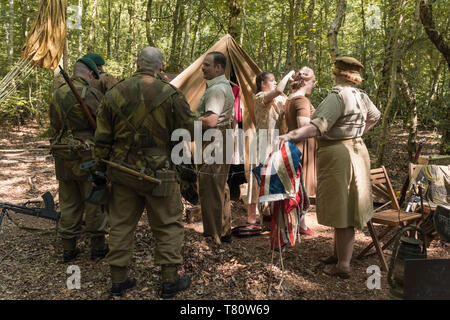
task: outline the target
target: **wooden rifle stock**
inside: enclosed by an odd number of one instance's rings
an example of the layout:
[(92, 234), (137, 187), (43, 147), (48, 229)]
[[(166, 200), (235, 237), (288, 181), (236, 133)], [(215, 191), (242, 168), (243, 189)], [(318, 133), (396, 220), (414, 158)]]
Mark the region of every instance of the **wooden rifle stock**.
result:
[[(406, 179), (403, 185), (400, 196), (399, 203), (400, 207), (402, 206), (405, 200), (407, 189), (409, 185), (410, 179), (408, 174)], [(419, 142), (418, 147), (417, 149), (412, 163), (415, 164), (417, 164), (418, 160), (422, 150), (425, 139), (421, 139)]]
[(84, 104), (83, 100), (74, 86), (72, 82), (67, 74), (64, 70), (61, 65), (59, 65), (60, 71), (66, 82), (69, 86), (72, 92), (79, 103), (83, 111), (87, 117), (90, 125), (92, 129), (96, 130), (96, 122), (86, 105)]

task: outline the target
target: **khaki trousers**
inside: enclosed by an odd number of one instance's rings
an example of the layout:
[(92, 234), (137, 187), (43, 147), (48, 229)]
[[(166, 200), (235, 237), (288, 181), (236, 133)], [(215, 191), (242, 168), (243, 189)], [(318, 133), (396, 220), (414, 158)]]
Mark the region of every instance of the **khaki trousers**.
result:
[(231, 221), (230, 198), (229, 188), (228, 187), (227, 182), (230, 165), (228, 164), (218, 164), (206, 165), (204, 164), (200, 166), (199, 181), (199, 194), (204, 231), (204, 235), (213, 237), (216, 243), (220, 244), (221, 242), (220, 238), (226, 235), (231, 235)]
[(174, 192), (168, 196), (161, 197), (157, 197), (142, 193), (137, 192), (130, 188), (120, 184), (113, 182), (111, 187), (110, 208), (109, 212), (110, 218), (110, 232), (108, 242), (110, 250), (106, 257), (106, 261), (113, 267), (126, 267), (130, 265), (132, 258), (132, 252), (134, 244), (134, 232), (143, 212), (146, 207), (149, 224), (156, 239), (155, 254), (155, 264), (159, 265), (168, 264), (182, 264), (183, 261), (181, 252), (184, 235), (184, 226), (182, 222), (182, 206), (180, 193), (178, 183)]
[[(102, 212), (101, 207), (84, 201), (91, 189), (91, 183), (86, 180), (59, 180), (59, 200), (61, 212), (61, 217), (59, 221), (59, 233), (62, 239), (75, 240), (81, 234), (81, 228), (83, 212), (85, 211), (86, 232), (90, 234), (92, 238), (99, 237), (104, 237), (106, 230), (107, 221), (108, 221), (106, 213)], [(64, 248), (68, 250), (75, 248)]]

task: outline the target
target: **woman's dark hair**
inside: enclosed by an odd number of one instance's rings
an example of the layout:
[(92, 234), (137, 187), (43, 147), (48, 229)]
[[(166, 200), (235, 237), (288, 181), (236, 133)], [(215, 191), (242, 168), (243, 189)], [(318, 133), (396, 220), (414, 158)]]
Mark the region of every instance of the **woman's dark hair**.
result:
[(256, 79), (257, 93), (261, 91), (262, 91), (261, 85), (263, 81), (266, 81), (267, 77), (273, 73), (265, 71), (261, 73), (256, 77)]

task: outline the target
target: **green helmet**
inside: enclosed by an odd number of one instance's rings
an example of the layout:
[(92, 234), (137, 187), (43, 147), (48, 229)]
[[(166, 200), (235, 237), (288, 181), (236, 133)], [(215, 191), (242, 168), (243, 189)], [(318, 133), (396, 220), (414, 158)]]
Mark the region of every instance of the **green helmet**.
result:
[(90, 70), (91, 69), (94, 73), (97, 80), (99, 77), (99, 71), (97, 67), (97, 66), (93, 60), (84, 56), (85, 57), (83, 57), (76, 61), (79, 62), (81, 62), (87, 66)]
[(99, 55), (94, 53), (89, 53), (85, 55), (84, 54), (83, 58), (85, 57), (90, 59), (95, 62), (96, 65), (99, 66), (105, 65), (105, 61), (102, 56)]

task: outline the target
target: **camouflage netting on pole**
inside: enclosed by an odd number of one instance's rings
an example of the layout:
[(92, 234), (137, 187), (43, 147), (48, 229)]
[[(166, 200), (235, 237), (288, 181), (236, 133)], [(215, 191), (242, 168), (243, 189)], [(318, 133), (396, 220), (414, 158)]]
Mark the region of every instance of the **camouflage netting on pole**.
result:
[(22, 48), (22, 59), (30, 61), (33, 66), (37, 66), (55, 71), (62, 56), (65, 42), (66, 30), (66, 20), (67, 0), (41, 0), (39, 6), (37, 17), (33, 23), (25, 44)]

